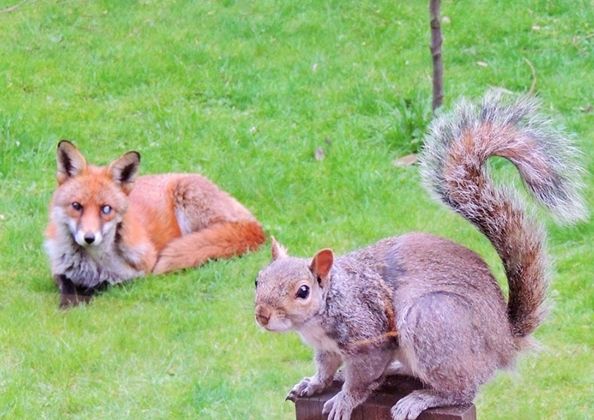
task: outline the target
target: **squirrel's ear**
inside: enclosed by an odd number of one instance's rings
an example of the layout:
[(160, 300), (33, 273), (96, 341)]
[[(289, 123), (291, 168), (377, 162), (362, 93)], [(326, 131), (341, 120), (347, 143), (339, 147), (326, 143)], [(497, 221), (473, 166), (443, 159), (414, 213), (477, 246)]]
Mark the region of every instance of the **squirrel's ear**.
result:
[(327, 285), (329, 276), (333, 263), (334, 257), (332, 249), (322, 249), (316, 253), (312, 260), (310, 267), (313, 274), (317, 277), (320, 282), (320, 284), (323, 288)]
[(284, 258), (287, 257), (287, 252), (285, 248), (278, 242), (276, 240), (274, 237), (271, 237), (271, 250), (272, 260), (274, 261), (280, 258)]
[(128, 190), (134, 180), (140, 164), (140, 154), (135, 151), (130, 151), (125, 154), (110, 164), (108, 169), (114, 181), (120, 185), (124, 190)]
[(58, 143), (57, 150), (57, 180), (60, 185), (70, 178), (78, 175), (86, 169), (87, 165), (85, 158), (71, 142), (67, 140), (62, 140)]

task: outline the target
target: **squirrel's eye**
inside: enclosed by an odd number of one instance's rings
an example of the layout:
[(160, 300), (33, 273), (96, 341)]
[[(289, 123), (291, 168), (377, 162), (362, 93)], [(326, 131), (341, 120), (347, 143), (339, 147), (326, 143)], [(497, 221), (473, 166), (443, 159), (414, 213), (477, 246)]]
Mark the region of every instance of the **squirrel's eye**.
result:
[(112, 207), (108, 205), (103, 205), (101, 208), (101, 212), (105, 215), (109, 215), (111, 213), (112, 209)]
[(82, 205), (78, 202), (72, 202), (71, 205), (74, 210), (79, 211), (82, 209)]
[(296, 297), (300, 299), (305, 299), (308, 297), (309, 293), (309, 287), (306, 285), (302, 285), (297, 292)]

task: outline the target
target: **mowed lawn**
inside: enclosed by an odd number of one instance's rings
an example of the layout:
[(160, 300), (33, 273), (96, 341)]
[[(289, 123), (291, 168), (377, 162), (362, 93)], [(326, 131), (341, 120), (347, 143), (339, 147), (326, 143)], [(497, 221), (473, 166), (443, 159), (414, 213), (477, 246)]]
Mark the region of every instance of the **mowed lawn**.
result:
[[(431, 200), (420, 185), (417, 166), (395, 167), (392, 160), (418, 149), (431, 114), (431, 66), (427, 1), (231, 1), (158, 1), (0, 0), (0, 418), (292, 418), (294, 405), (283, 398), (294, 383), (313, 372), (312, 353), (294, 334), (276, 335), (258, 330), (253, 317), (253, 284), (258, 270), (269, 261), (269, 246), (241, 258), (212, 262), (198, 269), (158, 277), (150, 276), (104, 293), (87, 306), (61, 312), (42, 245), (48, 202), (55, 185), (55, 147), (60, 138), (74, 141), (92, 163), (107, 163), (131, 148), (142, 153), (141, 173), (180, 171), (201, 172), (248, 206), (265, 227), (296, 255), (312, 255), (318, 248), (333, 247), (339, 254), (385, 237), (411, 231), (427, 231), (459, 241), (484, 256), (504, 286), (502, 266), (490, 244), (465, 221)], [(572, 134), (583, 150), (587, 201), (592, 208), (594, 188), (594, 9), (590, 0), (448, 1), (442, 1), (446, 108), (459, 96), (479, 97), (491, 86), (524, 93), (532, 88), (542, 99), (543, 109)], [(553, 305), (549, 319), (536, 333), (541, 350), (522, 356), (515, 372), (501, 372), (482, 390), (476, 401), (480, 418), (550, 418), (583, 419), (594, 417), (594, 223), (559, 228), (544, 211), (535, 213), (548, 226), (549, 250), (555, 265), (550, 294)], [(496, 165), (506, 178), (518, 181), (508, 165)]]

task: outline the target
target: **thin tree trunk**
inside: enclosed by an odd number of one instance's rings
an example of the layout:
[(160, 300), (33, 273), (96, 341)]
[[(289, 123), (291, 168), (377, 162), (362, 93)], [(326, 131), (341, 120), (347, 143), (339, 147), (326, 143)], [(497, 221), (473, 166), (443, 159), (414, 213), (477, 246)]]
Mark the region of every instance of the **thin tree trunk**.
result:
[(432, 56), (433, 66), (433, 97), (432, 108), (435, 110), (442, 105), (444, 95), (443, 88), (443, 68), (441, 48), (442, 44), (442, 38), (440, 20), (440, 0), (430, 0), (429, 11), (430, 11), (431, 43), (430, 48)]

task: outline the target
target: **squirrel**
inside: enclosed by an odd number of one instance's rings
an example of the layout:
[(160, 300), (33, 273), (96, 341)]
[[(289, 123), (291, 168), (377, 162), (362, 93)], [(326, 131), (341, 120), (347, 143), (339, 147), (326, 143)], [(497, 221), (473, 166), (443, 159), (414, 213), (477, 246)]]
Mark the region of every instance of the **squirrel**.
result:
[(316, 375), (305, 378), (292, 388), (287, 397), (292, 400), (322, 392), (331, 384), (338, 368), (342, 366), (345, 380), (341, 390), (322, 407), (329, 420), (348, 420), (354, 408), (363, 402), (388, 374), (398, 373), (419, 378), (425, 385), (425, 389), (416, 390), (397, 402), (390, 410), (394, 420), (414, 419), (430, 407), (471, 404), (480, 386), (499, 368), (510, 367), (519, 351), (531, 346), (530, 335), (543, 320), (546, 312), (546, 293), (549, 274), (545, 245), (545, 232), (541, 223), (528, 213), (514, 189), (495, 186), (486, 169), (486, 160), (492, 156), (504, 157), (516, 166), (526, 187), (538, 202), (551, 211), (558, 221), (573, 222), (586, 218), (587, 212), (582, 200), (578, 153), (567, 137), (538, 113), (538, 100), (526, 95), (509, 102), (498, 92), (488, 92), (481, 105), (462, 99), (451, 112), (440, 115), (431, 123), (420, 158), (421, 176), (430, 193), (473, 224), (489, 239), (502, 260), (509, 286), (508, 302), (485, 261), (473, 251), (450, 240), (424, 233), (410, 233), (387, 239), (337, 258), (331, 249), (322, 249), (310, 259), (289, 256), (285, 248), (272, 237), (272, 262), (260, 271), (256, 279), (255, 314), (257, 323), (266, 330), (276, 332), (295, 330), (315, 351)]

